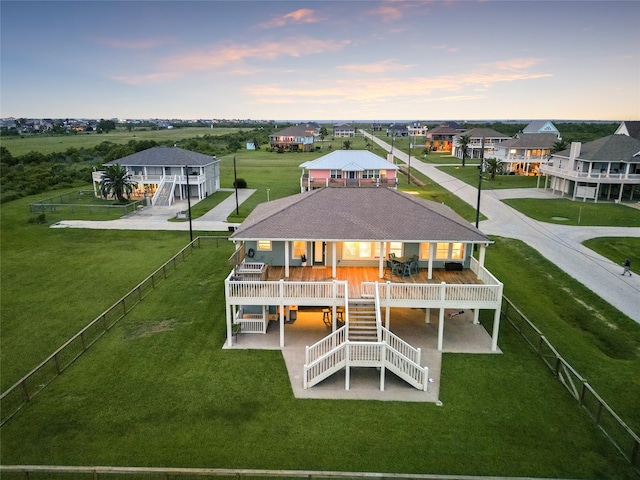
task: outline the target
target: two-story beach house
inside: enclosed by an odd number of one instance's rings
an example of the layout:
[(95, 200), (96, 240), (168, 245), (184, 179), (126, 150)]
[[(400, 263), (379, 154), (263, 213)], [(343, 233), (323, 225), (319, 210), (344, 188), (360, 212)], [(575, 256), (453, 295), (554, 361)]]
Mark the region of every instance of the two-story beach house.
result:
[[(108, 166), (118, 164), (125, 168), (130, 175), (131, 180), (137, 183), (137, 188), (132, 194), (136, 197), (147, 197), (152, 205), (163, 206), (172, 205), (176, 199), (196, 198), (200, 200), (220, 189), (220, 174), (219, 159), (214, 157), (173, 146), (175, 147), (153, 147), (104, 164)], [(95, 171), (92, 175), (94, 194), (100, 197), (100, 184), (104, 171)]]
[[(545, 176), (543, 186), (574, 200), (614, 200), (620, 202), (626, 199), (630, 201), (640, 196), (640, 140), (623, 133), (610, 135), (587, 143), (573, 142), (569, 149), (552, 154), (549, 162), (540, 166), (540, 173)], [(541, 186), (539, 177), (537, 186)]]
[(300, 182), (301, 192), (324, 187), (397, 187), (397, 173), (398, 167), (392, 163), (367, 150), (336, 150), (315, 160), (305, 162), (300, 165), (302, 172)]
[(273, 151), (301, 151), (308, 152), (313, 150), (315, 137), (319, 134), (319, 128), (318, 124), (305, 123), (292, 126), (270, 135), (270, 146)]
[(426, 140), (425, 147), (433, 151), (444, 152), (451, 152), (453, 147), (453, 140), (455, 136), (463, 133), (466, 129), (461, 125), (456, 122), (446, 122), (430, 130), (426, 135)]
[(468, 141), (466, 158), (481, 158), (484, 145), (484, 158), (490, 158), (494, 156), (495, 146), (512, 138), (491, 128), (473, 128), (465, 132), (454, 136), (452, 143), (452, 155), (461, 159), (463, 155), (460, 143), (460, 137), (463, 135), (468, 136), (470, 141)]
[(355, 126), (345, 123), (341, 124), (333, 125), (332, 136), (338, 138), (347, 138), (355, 136)]
[(349, 386), (349, 369), (353, 367), (380, 368), (380, 389), (384, 390), (384, 371), (390, 371), (419, 390), (427, 390), (428, 372), (420, 359), (420, 350), (411, 345), (415, 338), (401, 338), (394, 330), (394, 320), (402, 311), (412, 313), (419, 324), (430, 323), (433, 312), (439, 326), (433, 331), (434, 351), (442, 351), (447, 342), (445, 326), (452, 316), (444, 311), (470, 311), (469, 324), (479, 328), (479, 310), (494, 311), (490, 342), (493, 353), (497, 348), (502, 291), (503, 285), (484, 266), (486, 249), (493, 241), (446, 206), (388, 188), (323, 188), (260, 204), (229, 238), (236, 244), (236, 251), (229, 260), (232, 270), (225, 281), (227, 348), (243, 342), (235, 337), (264, 338), (264, 347), (274, 332), (281, 350), (287, 344), (294, 314), (309, 309), (318, 309), (317, 323), (322, 327), (307, 345), (304, 364), (297, 376), (307, 389), (339, 371), (346, 371), (346, 390)]
[(549, 121), (533, 121), (527, 125), (523, 131), (517, 134), (511, 139), (495, 145), (492, 157), (501, 161), (505, 172), (524, 175), (537, 175), (541, 165), (547, 162), (555, 143), (562, 139), (556, 127)]

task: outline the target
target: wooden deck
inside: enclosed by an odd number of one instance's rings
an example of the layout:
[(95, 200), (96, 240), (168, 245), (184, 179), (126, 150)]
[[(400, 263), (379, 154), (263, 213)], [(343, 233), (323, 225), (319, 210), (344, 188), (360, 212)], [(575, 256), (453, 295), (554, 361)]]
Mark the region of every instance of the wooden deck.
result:
[(427, 278), (429, 271), (425, 268), (420, 270), (418, 274), (414, 274), (412, 278), (408, 276), (404, 277), (399, 277), (395, 275), (391, 279), (387, 270), (384, 279), (379, 279), (379, 269), (375, 267), (336, 267), (336, 278), (331, 277), (332, 271), (331, 267), (313, 266), (289, 268), (289, 278), (285, 277), (285, 267), (269, 266), (266, 281), (277, 281), (281, 280), (299, 282), (320, 282), (336, 280), (348, 281), (351, 299), (360, 296), (359, 290), (361, 282), (373, 282), (412, 283), (438, 284), (444, 282), (448, 284), (484, 284), (476, 276), (474, 272), (468, 269), (461, 271), (446, 271), (442, 269), (433, 269), (431, 280)]

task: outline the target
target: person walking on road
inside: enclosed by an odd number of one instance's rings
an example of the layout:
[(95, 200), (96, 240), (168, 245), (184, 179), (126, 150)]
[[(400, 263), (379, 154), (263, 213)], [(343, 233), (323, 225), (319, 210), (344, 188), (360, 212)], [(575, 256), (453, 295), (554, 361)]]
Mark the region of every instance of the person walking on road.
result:
[(628, 258), (624, 260), (623, 267), (624, 269), (622, 274), (623, 276), (628, 273), (630, 277), (632, 275), (630, 271), (630, 268), (631, 262)]

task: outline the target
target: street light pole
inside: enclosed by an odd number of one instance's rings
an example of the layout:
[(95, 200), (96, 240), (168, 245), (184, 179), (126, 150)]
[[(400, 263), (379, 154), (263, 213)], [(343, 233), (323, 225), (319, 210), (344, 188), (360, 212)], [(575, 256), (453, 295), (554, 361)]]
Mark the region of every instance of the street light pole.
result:
[(480, 160), (479, 171), (478, 183), (477, 204), (475, 227), (478, 228), (479, 224), (480, 208), (481, 190), (482, 184), (482, 176), (484, 169), (484, 137), (482, 137), (481, 144)]
[(190, 242), (194, 242), (193, 241), (192, 220), (191, 215), (190, 188), (189, 177), (189, 168), (187, 164), (185, 167), (186, 180), (187, 190), (188, 212), (189, 222)]

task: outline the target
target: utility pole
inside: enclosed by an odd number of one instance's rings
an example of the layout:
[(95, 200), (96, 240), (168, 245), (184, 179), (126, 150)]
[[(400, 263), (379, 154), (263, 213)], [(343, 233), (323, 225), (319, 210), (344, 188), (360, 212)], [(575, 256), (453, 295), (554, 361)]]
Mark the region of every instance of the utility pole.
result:
[(478, 182), (477, 207), (476, 216), (476, 220), (475, 225), (477, 229), (479, 225), (480, 207), (481, 192), (482, 184), (482, 176), (484, 169), (484, 142), (485, 138), (482, 136), (481, 145), (480, 160)]
[(189, 169), (188, 165), (185, 165), (186, 182), (187, 188), (188, 213), (189, 221), (190, 242), (193, 242), (192, 219), (191, 212), (190, 191), (189, 174)]
[(236, 215), (239, 216), (239, 212), (238, 193), (237, 179), (236, 166), (236, 159), (234, 155), (233, 159), (234, 171), (234, 185), (235, 189), (236, 207)]

